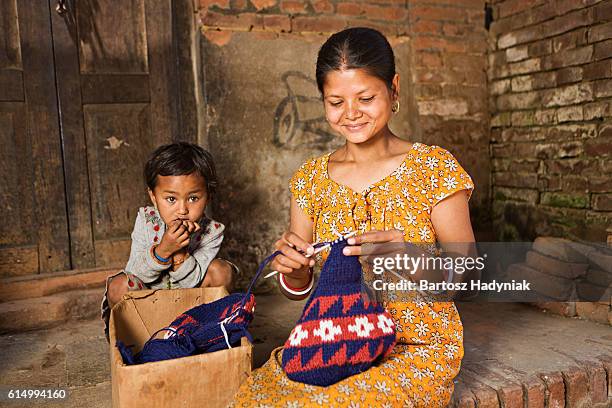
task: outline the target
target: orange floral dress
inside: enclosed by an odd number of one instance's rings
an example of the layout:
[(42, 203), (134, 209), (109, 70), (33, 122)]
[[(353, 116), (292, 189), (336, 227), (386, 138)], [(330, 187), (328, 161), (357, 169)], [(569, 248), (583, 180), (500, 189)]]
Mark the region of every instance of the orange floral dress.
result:
[[(269, 360), (242, 385), (235, 397), (234, 407), (301, 407), (314, 406), (355, 407), (443, 407), (447, 405), (453, 392), (453, 379), (458, 374), (463, 354), (463, 327), (454, 302), (428, 301), (417, 294), (413, 301), (386, 301), (385, 306), (395, 320), (398, 343), (388, 358), (363, 373), (352, 376), (327, 387), (320, 387), (294, 382), (287, 378), (281, 367), (282, 348), (275, 349)], [(458, 191), (467, 190), (469, 198), (474, 187), (470, 177), (449, 152), (439, 147), (414, 143), (402, 164), (389, 175), (359, 193), (334, 181), (329, 177), (327, 169), (330, 153), (304, 163), (291, 179), (290, 189), (299, 207), (309, 215), (313, 222), (313, 242), (330, 241), (337, 238), (335, 231), (341, 232), (397, 229), (403, 231), (405, 241), (416, 243), (436, 243), (436, 237), (430, 217), (432, 208), (440, 201)], [(321, 262), (326, 259), (327, 254), (322, 252)]]

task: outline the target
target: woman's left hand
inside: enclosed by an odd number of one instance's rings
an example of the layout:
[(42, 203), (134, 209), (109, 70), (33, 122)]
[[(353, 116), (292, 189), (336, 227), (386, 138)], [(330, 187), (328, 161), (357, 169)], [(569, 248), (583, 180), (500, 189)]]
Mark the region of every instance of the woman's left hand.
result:
[(352, 237), (347, 240), (348, 245), (343, 250), (343, 254), (347, 256), (356, 255), (354, 256), (359, 256), (363, 255), (362, 244), (369, 243), (375, 244), (404, 242), (403, 232), (393, 228), (392, 230), (380, 231), (375, 230), (367, 232), (363, 234)]

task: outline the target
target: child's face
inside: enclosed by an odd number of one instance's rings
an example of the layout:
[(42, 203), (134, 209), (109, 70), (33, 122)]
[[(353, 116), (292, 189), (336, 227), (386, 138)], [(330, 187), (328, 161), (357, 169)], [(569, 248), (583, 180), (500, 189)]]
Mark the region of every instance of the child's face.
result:
[[(385, 82), (361, 69), (348, 69), (350, 70), (331, 71), (326, 75), (324, 89), (324, 102), (326, 117), (331, 127), (342, 135), (351, 143), (363, 143), (386, 129), (392, 114), (391, 108), (394, 100), (391, 92)], [(399, 89), (399, 77), (397, 74), (393, 82), (397, 93)]]
[(176, 220), (187, 220), (195, 222), (199, 221), (203, 215), (208, 201), (205, 179), (200, 175), (196, 173), (192, 173), (188, 175), (174, 176), (164, 176), (158, 175), (156, 181), (156, 185), (153, 191), (149, 190), (149, 195), (152, 202), (156, 205), (162, 219), (167, 225)]

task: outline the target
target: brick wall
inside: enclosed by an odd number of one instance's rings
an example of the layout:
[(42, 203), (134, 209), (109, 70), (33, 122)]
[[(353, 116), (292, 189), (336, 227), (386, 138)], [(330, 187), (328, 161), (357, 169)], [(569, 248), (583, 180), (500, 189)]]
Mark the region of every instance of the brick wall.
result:
[(488, 69), (491, 121), (492, 190), (494, 223), (500, 237), (507, 239), (533, 239), (539, 235), (557, 235), (604, 242), (612, 219), (612, 162), (610, 158), (612, 147), (612, 1), (580, 0), (505, 0), (492, 3), (493, 22), (490, 28)]
[[(410, 73), (408, 89), (402, 90), (411, 94), (410, 106), (401, 107), (411, 110), (409, 134), (402, 136), (427, 143), (438, 144), (454, 152), (476, 180), (477, 190), (473, 203), (476, 221), (486, 217), (489, 185), (488, 143), (489, 139), (486, 81), (486, 32), (484, 28), (484, 2), (479, 0), (433, 0), (425, 1), (385, 0), (359, 1), (323, 0), (199, 0), (199, 23), (204, 36), (210, 41), (223, 44), (236, 32), (249, 32), (260, 38), (298, 37), (320, 44), (332, 33), (351, 26), (368, 26), (378, 29), (387, 35), (393, 44), (399, 38), (410, 38), (411, 53), (408, 67), (398, 67), (400, 71)], [(311, 69), (314, 74), (314, 60)]]

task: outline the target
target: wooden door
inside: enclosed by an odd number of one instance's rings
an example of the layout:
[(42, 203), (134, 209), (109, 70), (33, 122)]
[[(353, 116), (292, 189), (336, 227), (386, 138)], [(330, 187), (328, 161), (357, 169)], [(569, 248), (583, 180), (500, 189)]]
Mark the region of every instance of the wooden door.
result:
[(41, 270), (52, 271), (70, 268), (70, 250), (64, 188), (64, 177), (58, 119), (52, 39), (48, 4), (42, 1), (16, 0), (0, 0), (0, 174), (2, 178), (0, 185), (0, 276), (11, 276), (35, 273)]
[(61, 126), (66, 184), (67, 211), (73, 268), (83, 268), (125, 264), (129, 254), (130, 236), (138, 207), (148, 202), (142, 174), (143, 165), (152, 148), (177, 138), (176, 90), (174, 83), (175, 62), (172, 31), (171, 0), (69, 0), (60, 14), (55, 9), (56, 0), (50, 1), (58, 90), (59, 115)]
[(48, 0), (42, 1), (0, 0), (0, 141), (3, 145), (0, 160), (0, 173), (6, 180), (0, 188), (3, 219), (0, 223), (0, 276), (6, 276), (125, 264), (129, 253), (130, 237), (137, 209), (148, 202), (142, 171), (147, 156), (156, 145), (179, 139), (177, 111), (176, 57), (172, 24), (173, 16), (171, 0)]

